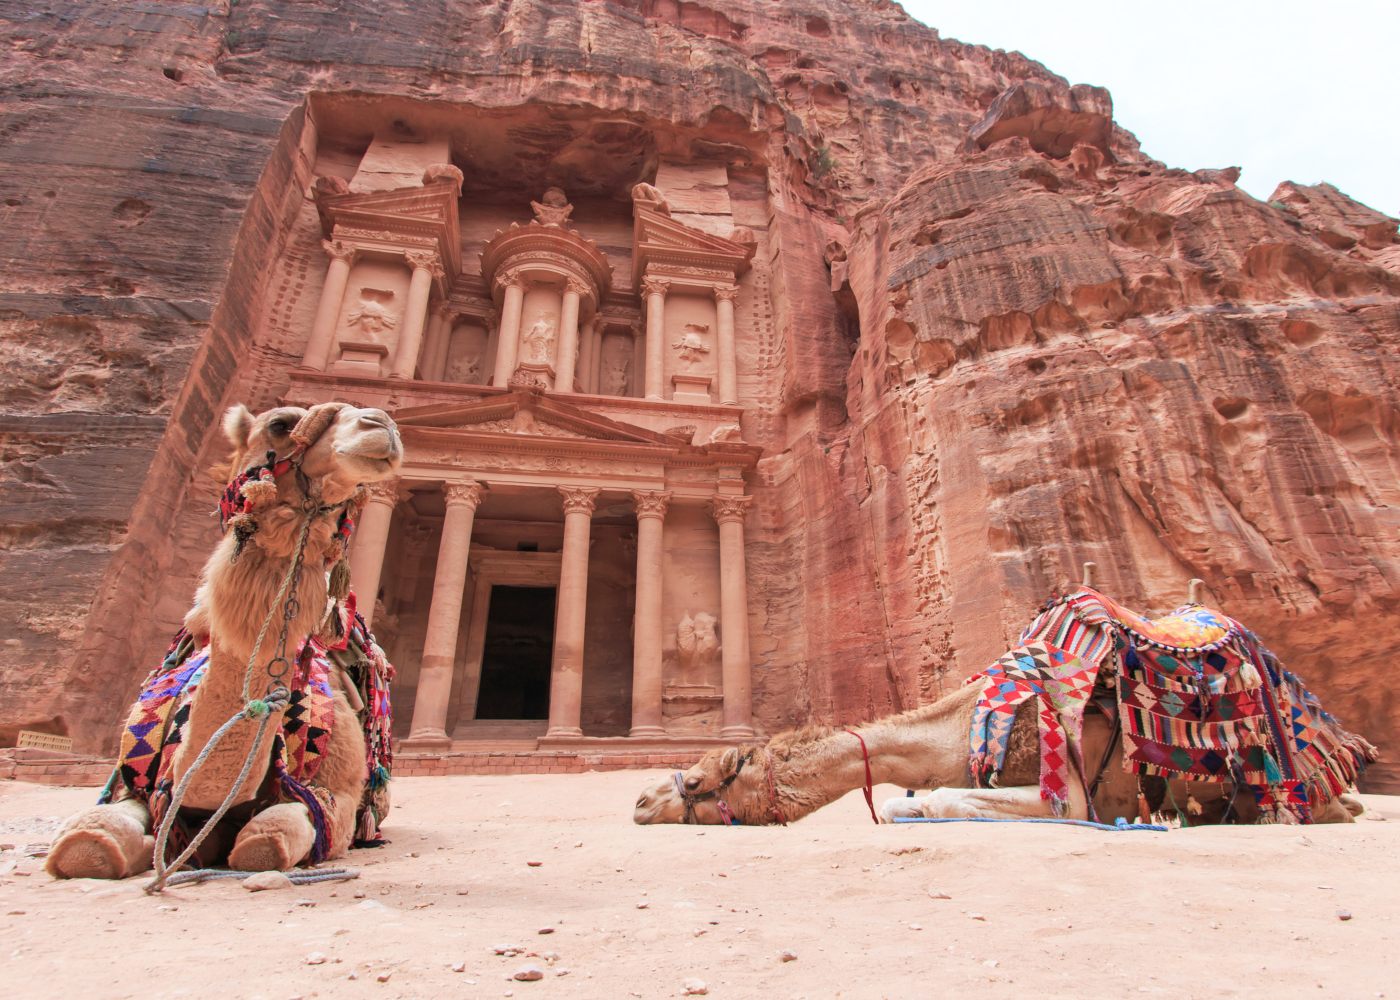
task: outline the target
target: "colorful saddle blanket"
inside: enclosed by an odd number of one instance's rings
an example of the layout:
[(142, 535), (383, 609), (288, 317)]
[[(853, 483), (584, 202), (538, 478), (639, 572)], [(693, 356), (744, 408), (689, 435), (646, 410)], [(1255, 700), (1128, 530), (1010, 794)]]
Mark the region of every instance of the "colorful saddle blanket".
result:
[(1021, 644), (985, 672), (971, 733), (974, 782), (987, 781), (1002, 768), (1016, 705), (1034, 695), (1040, 701), (1041, 796), (1059, 804), (1064, 796), (1063, 728), (1076, 748), (1084, 707), (1096, 682), (1116, 691), (1125, 767), (1131, 773), (1234, 783), (1251, 788), (1266, 820), (1308, 822), (1313, 809), (1343, 792), (1378, 754), (1368, 742), (1342, 728), (1295, 675), (1288, 672), (1251, 632), (1235, 620), (1204, 607), (1188, 606), (1153, 621), (1084, 587), (1048, 605), (1023, 633)]
[[(379, 827), (388, 811), (387, 787), (392, 763), (390, 740), (392, 713), (388, 687), (394, 671), (355, 610), (353, 593), (337, 609), (333, 639), (310, 638), (299, 650), (290, 685), (290, 699), (273, 742), (272, 765), (276, 801), (299, 801), (306, 805), (318, 833), (310, 856), (313, 863), (323, 860), (330, 848), (329, 793), (313, 784), (328, 747), (334, 723), (332, 671), (341, 669), (347, 682), (356, 688), (364, 707), (360, 714), (367, 745), (367, 787), (356, 817), (355, 845), (368, 846), (379, 840)], [(208, 667), (209, 647), (182, 629), (174, 638), (160, 667), (147, 678), (123, 728), (116, 774), (126, 794), (135, 796), (148, 803), (155, 826), (161, 823), (173, 792), (172, 765), (188, 728), (191, 704)], [(185, 839), (177, 829), (169, 845), (172, 858)], [(115, 780), (104, 791), (100, 801), (113, 800)]]

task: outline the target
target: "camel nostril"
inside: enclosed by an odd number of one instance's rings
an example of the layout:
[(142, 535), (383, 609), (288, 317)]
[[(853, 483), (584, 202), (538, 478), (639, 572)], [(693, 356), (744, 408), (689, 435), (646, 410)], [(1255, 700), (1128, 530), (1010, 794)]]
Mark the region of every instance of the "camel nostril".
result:
[(700, 786), (700, 779), (696, 778), (690, 778), (685, 781), (686, 790), (695, 791)]

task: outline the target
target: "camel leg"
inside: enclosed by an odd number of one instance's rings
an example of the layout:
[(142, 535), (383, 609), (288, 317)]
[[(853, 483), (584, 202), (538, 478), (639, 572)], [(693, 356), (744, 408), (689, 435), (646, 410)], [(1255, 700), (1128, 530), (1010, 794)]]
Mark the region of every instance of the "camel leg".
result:
[(274, 805), (256, 814), (239, 833), (229, 856), (229, 866), (235, 870), (252, 871), (287, 870), (297, 866), (311, 851), (315, 838), (315, 829), (306, 806), (298, 802), (291, 802)]
[[(936, 789), (926, 796), (903, 800), (912, 803), (917, 803), (918, 814), (928, 818), (982, 818), (1005, 819), (1056, 818), (1051, 803), (1041, 798), (1039, 790), (1035, 785), (1021, 787), (974, 789), (944, 787)], [(1070, 787), (1070, 800), (1062, 818), (1088, 819), (1087, 804), (1081, 788), (1076, 781)]]
[(151, 819), (146, 804), (134, 797), (117, 802), (91, 807), (71, 817), (64, 825), (49, 852), (45, 868), (55, 878), (91, 878), (118, 879), (141, 873), (152, 867), (154, 841), (151, 835)]

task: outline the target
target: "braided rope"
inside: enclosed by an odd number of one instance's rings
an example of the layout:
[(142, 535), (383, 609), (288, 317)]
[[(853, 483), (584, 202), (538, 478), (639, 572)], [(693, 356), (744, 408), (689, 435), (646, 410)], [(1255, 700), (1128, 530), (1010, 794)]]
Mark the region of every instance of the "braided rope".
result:
[[(344, 868), (308, 869), (297, 868), (282, 873), (295, 885), (301, 885), (358, 879), (360, 873), (356, 870)], [(218, 869), (201, 869), (177, 873), (166, 881), (167, 887), (185, 884), (201, 884), (207, 881), (220, 880), (242, 880), (259, 873)]]

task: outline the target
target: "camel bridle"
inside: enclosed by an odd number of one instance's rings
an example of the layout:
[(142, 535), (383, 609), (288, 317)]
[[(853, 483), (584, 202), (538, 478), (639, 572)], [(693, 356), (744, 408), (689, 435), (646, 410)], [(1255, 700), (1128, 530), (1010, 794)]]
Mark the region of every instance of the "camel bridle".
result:
[(685, 809), (683, 821), (686, 824), (699, 824), (694, 811), (696, 804), (713, 799), (717, 800), (717, 807), (724, 825), (729, 826), (734, 824), (735, 816), (723, 795), (740, 775), (746, 764), (752, 762), (754, 752), (750, 752), (740, 757), (734, 772), (723, 779), (713, 788), (706, 791), (690, 792), (685, 787), (684, 772), (678, 770), (672, 775), (677, 792), (681, 798)]

